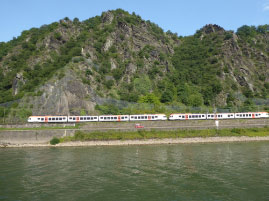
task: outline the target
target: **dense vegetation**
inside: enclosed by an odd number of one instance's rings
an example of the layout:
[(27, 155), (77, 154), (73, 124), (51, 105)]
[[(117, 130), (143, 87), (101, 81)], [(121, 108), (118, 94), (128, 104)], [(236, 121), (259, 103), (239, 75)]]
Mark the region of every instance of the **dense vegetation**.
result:
[[(7, 114), (22, 119), (30, 115), (35, 107), (29, 100), (42, 95), (46, 89), (41, 89), (50, 79), (59, 80), (66, 76), (67, 69), (73, 70), (84, 85), (92, 88), (99, 97), (125, 101), (137, 104), (123, 108), (119, 107), (114, 104), (97, 104), (95, 109), (101, 113), (109, 114), (126, 112), (130, 113), (143, 112), (169, 112), (166, 106), (191, 107), (245, 107), (249, 110), (255, 109), (254, 99), (268, 99), (269, 91), (268, 69), (269, 61), (269, 47), (268, 43), (269, 25), (255, 26), (243, 26), (238, 28), (237, 32), (227, 31), (216, 25), (208, 25), (196, 32), (193, 36), (179, 37), (170, 31), (165, 32), (157, 25), (149, 21), (145, 21), (136, 14), (117, 9), (81, 22), (76, 18), (72, 20), (66, 18), (54, 23), (22, 32), (21, 36), (6, 43), (0, 43), (0, 118)], [(150, 108), (144, 105), (150, 104)], [(22, 104), (19, 100), (24, 100)]]

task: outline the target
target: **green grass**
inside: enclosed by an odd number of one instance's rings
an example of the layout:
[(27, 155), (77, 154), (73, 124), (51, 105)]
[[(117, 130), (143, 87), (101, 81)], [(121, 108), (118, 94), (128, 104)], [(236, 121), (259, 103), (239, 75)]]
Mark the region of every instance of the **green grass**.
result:
[(33, 128), (0, 128), (0, 131), (11, 130), (11, 131), (14, 130), (47, 130), (62, 129), (77, 129), (81, 126), (78, 124), (74, 125), (76, 126), (67, 126), (63, 127), (59, 126), (48, 127), (44, 126)]
[(236, 136), (245, 136), (254, 137), (258, 136), (262, 137), (265, 136), (269, 136), (269, 130), (268, 126), (263, 128), (255, 128), (243, 129), (239, 128), (227, 129), (215, 130), (217, 129), (195, 130), (186, 130), (164, 131), (158, 131), (154, 130), (148, 131), (142, 130), (130, 132), (118, 132), (114, 131), (108, 132), (91, 132), (89, 133), (80, 131), (76, 131), (74, 136), (70, 137), (66, 137), (60, 138), (60, 142), (77, 141), (105, 140), (126, 140), (149, 139), (153, 139), (176, 138), (180, 138), (203, 137), (213, 137)]

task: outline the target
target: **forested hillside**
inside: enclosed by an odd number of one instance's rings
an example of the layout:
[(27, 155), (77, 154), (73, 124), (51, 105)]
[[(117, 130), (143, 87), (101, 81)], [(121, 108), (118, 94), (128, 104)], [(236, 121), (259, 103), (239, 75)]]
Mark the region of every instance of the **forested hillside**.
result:
[[(175, 110), (185, 110), (189, 107), (211, 108), (215, 107), (232, 109), (244, 108), (255, 109), (255, 104), (267, 105), (266, 99), (269, 95), (269, 25), (253, 26), (242, 26), (235, 32), (225, 30), (217, 25), (206, 25), (191, 36), (183, 37), (169, 31), (165, 32), (157, 25), (149, 21), (145, 21), (138, 15), (119, 9), (105, 12), (100, 15), (81, 22), (76, 18), (72, 20), (67, 18), (39, 28), (34, 28), (22, 32), (21, 36), (6, 43), (0, 43), (0, 117), (8, 114), (10, 118), (22, 119), (31, 114), (57, 114), (61, 115), (76, 114), (157, 112), (171, 112)], [(146, 102), (151, 106), (144, 106)]]

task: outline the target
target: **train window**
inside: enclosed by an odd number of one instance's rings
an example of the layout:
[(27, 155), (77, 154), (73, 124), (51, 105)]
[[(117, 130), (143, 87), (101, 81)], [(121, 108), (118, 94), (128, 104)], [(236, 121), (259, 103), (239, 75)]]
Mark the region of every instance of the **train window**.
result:
[(148, 116), (145, 116), (145, 119), (148, 119)]
[(87, 117), (87, 120), (90, 120), (90, 117)]
[(138, 116), (138, 120), (139, 119), (142, 117)]
[(58, 120), (58, 118), (54, 118), (57, 120)]
[(62, 120), (62, 118), (59, 118), (59, 120)]
[(199, 118), (201, 118), (201, 115), (199, 115)]
[(121, 117), (121, 119), (124, 119), (124, 117)]
[(104, 121), (105, 120), (108, 118), (104, 117)]
[(94, 117), (94, 119), (97, 119), (97, 117)]
[(52, 118), (52, 120), (55, 120), (55, 118)]
[(204, 117), (204, 115), (201, 116)]
[(127, 115), (126, 117), (125, 115), (125, 119), (128, 119)]
[(40, 118), (37, 119), (40, 120)]
[(100, 117), (100, 119), (103, 119), (103, 117)]
[(84, 117), (84, 120), (86, 120), (86, 117)]
[(182, 120), (184, 117), (185, 116), (182, 116)]
[(73, 117), (73, 121), (74, 120), (77, 118)]
[(117, 119), (117, 117), (114, 117), (114, 119)]
[(70, 120), (72, 120), (72, 117), (69, 117)]
[(51, 120), (51, 118), (47, 119), (50, 120)]
[(80, 117), (80, 120), (83, 120), (83, 117)]
[(154, 119), (154, 116), (152, 116), (152, 119)]
[(44, 121), (44, 118), (41, 118), (42, 121)]

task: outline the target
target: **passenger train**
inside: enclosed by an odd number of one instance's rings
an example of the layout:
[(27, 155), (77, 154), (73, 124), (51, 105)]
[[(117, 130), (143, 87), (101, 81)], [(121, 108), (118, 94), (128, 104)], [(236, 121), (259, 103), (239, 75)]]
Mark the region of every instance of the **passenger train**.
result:
[(265, 118), (269, 118), (269, 112), (246, 112), (244, 113), (213, 113), (201, 114), (183, 113), (171, 114), (168, 119), (165, 114), (149, 114), (127, 115), (112, 115), (90, 116), (31, 116), (28, 118), (28, 122), (33, 123), (64, 123), (95, 122), (120, 122), (143, 121), (154, 121), (177, 120), (211, 120), (234, 119), (248, 119)]

